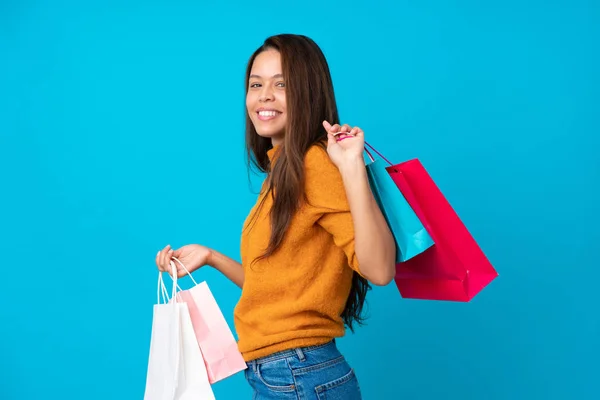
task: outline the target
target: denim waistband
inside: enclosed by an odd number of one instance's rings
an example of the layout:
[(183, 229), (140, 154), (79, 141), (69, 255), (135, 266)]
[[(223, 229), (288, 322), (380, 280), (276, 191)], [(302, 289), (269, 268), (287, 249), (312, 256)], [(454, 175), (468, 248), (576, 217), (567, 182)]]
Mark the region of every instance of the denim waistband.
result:
[(285, 350), (263, 357), (247, 362), (248, 366), (254, 365), (261, 364), (282, 359), (297, 356), (302, 362), (305, 358), (305, 354), (316, 350), (331, 346), (336, 346), (335, 339), (330, 341), (323, 344), (311, 346), (294, 348), (294, 349)]

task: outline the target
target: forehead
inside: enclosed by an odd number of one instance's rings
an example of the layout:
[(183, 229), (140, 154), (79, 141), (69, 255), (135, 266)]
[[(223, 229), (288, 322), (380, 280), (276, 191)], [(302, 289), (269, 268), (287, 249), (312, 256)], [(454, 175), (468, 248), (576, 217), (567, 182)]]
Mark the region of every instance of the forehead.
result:
[(282, 74), (281, 67), (281, 57), (279, 52), (273, 49), (264, 51), (257, 55), (253, 63), (251, 71), (251, 75), (258, 75), (262, 77), (269, 77), (278, 74)]

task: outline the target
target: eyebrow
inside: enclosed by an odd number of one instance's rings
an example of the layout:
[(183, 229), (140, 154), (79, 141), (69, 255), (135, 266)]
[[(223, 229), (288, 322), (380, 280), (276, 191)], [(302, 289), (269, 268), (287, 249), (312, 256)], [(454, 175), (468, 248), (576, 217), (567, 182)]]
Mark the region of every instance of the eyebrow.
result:
[[(260, 79), (261, 77), (260, 75), (252, 74), (248, 77), (251, 78), (256, 78)], [(271, 77), (273, 78), (282, 78), (283, 76), (283, 74), (276, 74)]]

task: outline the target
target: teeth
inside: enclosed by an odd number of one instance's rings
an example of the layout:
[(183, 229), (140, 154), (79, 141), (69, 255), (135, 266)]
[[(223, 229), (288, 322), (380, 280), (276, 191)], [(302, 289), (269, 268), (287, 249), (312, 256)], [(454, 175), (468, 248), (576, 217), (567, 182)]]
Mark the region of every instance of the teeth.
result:
[(275, 117), (277, 114), (277, 112), (273, 111), (260, 111), (259, 114), (260, 116), (265, 117)]

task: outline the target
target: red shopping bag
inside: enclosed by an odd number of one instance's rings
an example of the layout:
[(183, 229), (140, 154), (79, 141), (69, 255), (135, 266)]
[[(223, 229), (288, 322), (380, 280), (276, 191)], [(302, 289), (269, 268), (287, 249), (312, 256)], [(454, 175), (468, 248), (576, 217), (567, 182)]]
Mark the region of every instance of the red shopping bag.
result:
[[(418, 159), (414, 159), (395, 165), (390, 164), (386, 169), (431, 236), (435, 244), (424, 252), (406, 261), (397, 264), (395, 282), (403, 298), (468, 302), (499, 275), (496, 271), (470, 233)], [(366, 144), (379, 154), (371, 145)]]
[(395, 282), (403, 298), (457, 301), (468, 302), (499, 275), (498, 274), (468, 230), (418, 159), (413, 159), (387, 169), (391, 176), (426, 227), (434, 242), (434, 246), (410, 260), (397, 264)]

